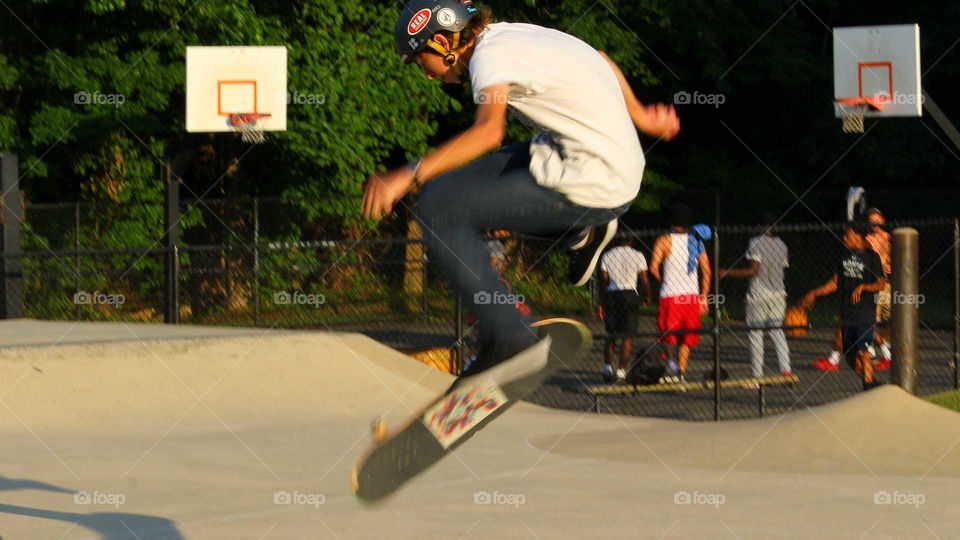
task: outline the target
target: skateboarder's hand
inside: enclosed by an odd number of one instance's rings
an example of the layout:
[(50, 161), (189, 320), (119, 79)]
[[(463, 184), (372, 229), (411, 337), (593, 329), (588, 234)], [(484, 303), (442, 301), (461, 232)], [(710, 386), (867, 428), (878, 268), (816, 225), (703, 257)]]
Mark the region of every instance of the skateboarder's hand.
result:
[(647, 135), (659, 138), (665, 141), (669, 141), (676, 137), (680, 130), (680, 120), (673, 105), (659, 104), (654, 104), (644, 107), (644, 120), (639, 127), (641, 131)]
[(365, 187), (361, 210), (363, 216), (372, 219), (379, 219), (390, 214), (394, 205), (404, 196), (414, 183), (414, 174), (410, 168), (403, 167), (387, 173), (375, 173), (368, 178)]

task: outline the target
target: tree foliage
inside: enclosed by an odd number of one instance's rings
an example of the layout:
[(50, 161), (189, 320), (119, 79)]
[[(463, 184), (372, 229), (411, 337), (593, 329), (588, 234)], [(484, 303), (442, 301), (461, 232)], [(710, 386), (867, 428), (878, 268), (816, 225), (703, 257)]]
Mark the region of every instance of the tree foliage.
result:
[[(468, 124), (475, 109), (463, 92), (426, 81), (417, 70), (399, 64), (392, 48), (392, 28), (400, 6), (386, 1), (282, 0), (70, 0), (25, 0), (12, 5), (0, 24), (0, 148), (19, 154), (25, 173), (24, 186), (31, 201), (80, 200), (135, 206), (162, 201), (161, 176), (164, 160), (185, 148), (196, 155), (183, 177), (184, 198), (279, 195), (298, 209), (286, 233), (291, 236), (324, 232), (310, 224), (321, 220), (352, 228), (363, 180), (372, 171), (409, 160)], [(564, 30), (609, 53), (627, 73), (642, 100), (671, 102), (676, 91), (716, 92), (726, 97), (723, 107), (680, 107), (685, 132), (671, 145), (647, 141), (649, 168), (638, 210), (655, 211), (670, 193), (683, 189), (718, 189), (756, 194), (785, 205), (812, 184), (824, 188), (860, 183), (894, 187), (943, 181), (953, 169), (953, 158), (932, 136), (929, 122), (889, 122), (857, 146), (840, 134), (832, 114), (831, 26), (918, 21), (924, 32), (924, 58), (935, 67), (924, 82), (949, 113), (956, 110), (948, 100), (958, 70), (950, 25), (935, 24), (960, 14), (958, 5), (925, 2), (882, 7), (859, 0), (763, 1), (742, 4), (687, 0), (490, 0), (498, 19), (542, 24)], [(229, 136), (184, 134), (184, 48), (191, 45), (284, 45), (289, 48), (289, 92), (322, 97), (313, 104), (290, 106), (288, 132), (271, 134), (268, 144), (252, 149)], [(152, 244), (162, 233), (157, 215), (146, 210), (133, 210), (91, 234), (101, 243)], [(114, 95), (114, 101), (100, 104), (81, 101), (80, 95)], [(529, 136), (518, 124), (509, 133), (514, 140)]]

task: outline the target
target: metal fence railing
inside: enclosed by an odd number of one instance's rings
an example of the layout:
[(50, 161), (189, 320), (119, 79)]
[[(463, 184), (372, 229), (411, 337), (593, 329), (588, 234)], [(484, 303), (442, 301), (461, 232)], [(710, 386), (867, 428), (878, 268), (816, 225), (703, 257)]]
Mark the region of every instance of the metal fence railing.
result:
[[(88, 248), (82, 220), (97, 218), (96, 212), (84, 217), (78, 207), (64, 206), (40, 221), (34, 208), (21, 253), (2, 257), (4, 264), (19, 262), (23, 316), (40, 319), (163, 322), (165, 313), (173, 305), (180, 323), (296, 328), (361, 332), (406, 353), (431, 351), (455, 367), (469, 351), (470, 337), (465, 315), (429, 259), (415, 233), (386, 239), (364, 237), (324, 241), (266, 240), (283, 235), (261, 233), (265, 221), (240, 211), (220, 213), (221, 233), (184, 234), (177, 248), (160, 246), (118, 249)], [(693, 349), (685, 388), (652, 385), (621, 393), (599, 393), (606, 333), (597, 312), (603, 295), (598, 278), (582, 289), (564, 283), (566, 254), (552, 242), (520, 238), (504, 240), (507, 277), (516, 293), (522, 294), (538, 316), (571, 316), (585, 322), (595, 332), (595, 347), (576, 364), (568, 367), (533, 396), (532, 401), (559, 408), (699, 420), (755, 417), (833, 401), (860, 391), (859, 378), (842, 363), (838, 372), (818, 371), (812, 362), (830, 353), (839, 321), (837, 296), (820, 299), (810, 315), (810, 329), (805, 335), (788, 337), (792, 383), (753, 387), (747, 382), (752, 378), (749, 345), (751, 329), (745, 323), (748, 280), (723, 279), (716, 290), (717, 307), (703, 318), (699, 345)], [(920, 289), (925, 297), (920, 309), (920, 393), (927, 394), (958, 387), (958, 238), (957, 219), (892, 223), (917, 229), (920, 235)], [(780, 225), (777, 232), (790, 251), (786, 277), (787, 301), (792, 304), (830, 276), (844, 250), (842, 242), (843, 224)], [(744, 256), (751, 238), (761, 232), (755, 227), (721, 226), (707, 252), (713, 269), (747, 265)], [(635, 351), (652, 348), (658, 340), (656, 294), (652, 306), (638, 306)], [(633, 238), (648, 261), (659, 231), (622, 229), (620, 236)], [(717, 361), (730, 378), (718, 391), (703, 380)], [(765, 375), (781, 376), (769, 336), (765, 341)], [(78, 231), (56, 237), (43, 231)], [(879, 379), (887, 382), (889, 372), (880, 372)]]

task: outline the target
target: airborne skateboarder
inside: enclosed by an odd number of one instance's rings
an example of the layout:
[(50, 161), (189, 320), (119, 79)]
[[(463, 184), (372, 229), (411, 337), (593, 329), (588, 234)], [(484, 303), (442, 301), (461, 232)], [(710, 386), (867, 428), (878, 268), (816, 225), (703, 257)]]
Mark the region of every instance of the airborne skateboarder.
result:
[[(617, 218), (626, 211), (639, 191), (645, 162), (637, 131), (669, 141), (679, 133), (680, 124), (672, 105), (641, 105), (614, 62), (579, 39), (559, 31), (533, 25), (494, 22), (489, 8), (479, 9), (468, 0), (411, 0), (402, 12), (395, 29), (395, 45), (403, 63), (415, 63), (429, 79), (452, 84), (470, 84), (477, 109), (474, 125), (409, 165), (387, 173), (373, 174), (366, 182), (362, 214), (376, 220), (390, 213), (394, 205), (415, 186), (423, 186), (415, 210), (428, 251), (468, 308), (476, 315), (482, 328), (478, 358), (461, 377), (480, 373), (516, 355), (538, 341), (530, 318), (502, 299), (510, 299), (491, 262), (484, 231), (505, 229), (528, 234), (564, 238), (571, 251), (569, 280), (583, 286), (592, 274), (600, 254), (616, 232)], [(498, 150), (504, 137), (508, 110), (536, 133), (530, 141)]]

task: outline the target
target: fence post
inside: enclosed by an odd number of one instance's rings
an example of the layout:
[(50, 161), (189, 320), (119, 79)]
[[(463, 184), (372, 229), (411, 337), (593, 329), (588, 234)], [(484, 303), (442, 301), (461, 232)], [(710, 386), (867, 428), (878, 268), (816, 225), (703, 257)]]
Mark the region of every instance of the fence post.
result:
[[(427, 258), (425, 246), (423, 246), (420, 251), (420, 255), (422, 287), (422, 313), (427, 317), (429, 313), (428, 278)], [(419, 243), (423, 244), (422, 238)]]
[(464, 362), (464, 338), (463, 303), (460, 295), (455, 293), (455, 330), (456, 344), (455, 346), (457, 375), (463, 372)]
[(165, 200), (164, 245), (166, 249), (165, 266), (165, 282), (164, 323), (169, 324), (179, 324), (179, 254), (178, 250), (179, 230), (179, 178), (172, 172), (173, 162), (166, 162), (163, 171), (163, 176), (165, 191)]
[[(75, 293), (80, 293), (82, 286), (82, 279), (81, 258), (79, 252), (81, 243), (80, 238), (80, 226), (81, 218), (80, 201), (76, 201), (74, 211), (75, 239), (74, 243), (75, 253), (74, 261), (75, 265), (76, 283), (76, 288)], [(77, 321), (81, 320), (81, 308), (79, 302), (75, 302), (75, 318)]]
[(720, 313), (719, 261), (720, 255), (720, 249), (719, 228), (721, 216), (721, 198), (719, 192), (715, 194), (715, 209), (713, 266), (712, 284), (713, 294), (713, 315), (714, 367), (714, 420), (719, 422), (721, 415), (721, 378)]
[(954, 219), (954, 284), (954, 324), (953, 328), (954, 340), (954, 389), (960, 389), (960, 218)]
[(21, 252), (20, 228), (23, 203), (19, 187), (19, 169), (17, 156), (9, 153), (0, 153), (0, 188), (2, 195), (0, 202), (0, 227), (3, 231), (0, 235), (0, 293), (0, 318), (5, 319), (21, 318), (23, 314), (23, 284)]
[(892, 382), (912, 394), (916, 394), (917, 383), (918, 339), (919, 312), (917, 301), (919, 290), (918, 282), (919, 236), (916, 229), (908, 228), (898, 228), (893, 232), (892, 251), (892, 259), (893, 265), (891, 298), (892, 316), (891, 320), (892, 330), (891, 336), (893, 359)]
[(260, 301), (260, 263), (259, 240), (259, 200), (258, 196), (254, 196), (253, 201), (253, 244), (254, 242), (253, 251), (254, 259), (253, 263), (254, 281), (253, 285), (254, 305), (254, 322), (256, 327), (261, 326)]

